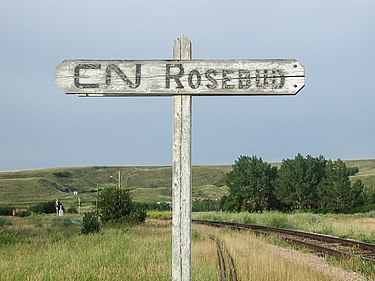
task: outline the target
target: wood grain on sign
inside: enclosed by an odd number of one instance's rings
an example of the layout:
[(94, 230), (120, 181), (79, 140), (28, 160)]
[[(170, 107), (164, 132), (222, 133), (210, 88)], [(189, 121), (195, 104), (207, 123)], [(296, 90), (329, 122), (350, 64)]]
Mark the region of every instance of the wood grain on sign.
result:
[(110, 60), (103, 61), (97, 60), (70, 60), (62, 62), (56, 69), (56, 85), (66, 93), (84, 96), (147, 96), (200, 95), (204, 96), (219, 95), (294, 95), (304, 87), (304, 67), (294, 59), (279, 60), (163, 60), (142, 60), (138, 61)]

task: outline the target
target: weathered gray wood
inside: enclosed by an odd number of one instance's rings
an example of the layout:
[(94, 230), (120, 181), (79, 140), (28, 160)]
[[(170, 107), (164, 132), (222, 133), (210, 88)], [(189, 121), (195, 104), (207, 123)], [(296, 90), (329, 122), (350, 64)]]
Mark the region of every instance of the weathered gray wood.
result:
[(304, 67), (294, 59), (287, 60), (201, 60), (173, 59), (175, 60), (151, 60), (129, 61), (112, 60), (107, 61), (93, 60), (82, 60), (64, 61), (56, 69), (56, 85), (66, 93), (83, 96), (169, 96), (177, 94), (188, 95), (294, 95), (304, 87)]
[(191, 61), (191, 41), (183, 36), (175, 40), (173, 48), (173, 60), (161, 61), (152, 61), (148, 60), (136, 61), (113, 60), (109, 61), (91, 60), (72, 60), (62, 62), (56, 69), (56, 83), (65, 93), (96, 97), (105, 96), (173, 96), (173, 164), (172, 195), (173, 207), (172, 230), (172, 281), (191, 281), (191, 221), (192, 199), (191, 154), (192, 96), (229, 95), (295, 95), (304, 87), (305, 77), (304, 67), (294, 59), (288, 60), (243, 60)]
[[(172, 200), (173, 204), (172, 209), (172, 281), (191, 281), (191, 227), (192, 195), (191, 160), (191, 133), (192, 97), (189, 95), (173, 95), (173, 150), (172, 154), (173, 160), (172, 189)], [(175, 40), (173, 48), (173, 55), (174, 59), (191, 59), (191, 44), (190, 40), (182, 36)]]

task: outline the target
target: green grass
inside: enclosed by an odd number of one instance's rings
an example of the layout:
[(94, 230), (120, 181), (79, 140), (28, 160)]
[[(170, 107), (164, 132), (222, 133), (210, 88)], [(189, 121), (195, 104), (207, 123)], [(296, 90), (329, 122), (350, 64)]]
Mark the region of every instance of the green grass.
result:
[(65, 196), (66, 194), (54, 188), (41, 183), (39, 178), (31, 178), (0, 178), (0, 205), (26, 205), (43, 200), (44, 198), (51, 199)]
[(218, 186), (211, 184), (205, 184), (207, 185), (197, 186), (193, 186), (193, 190), (192, 192), (193, 198), (203, 198), (216, 199), (220, 199), (223, 195), (228, 193), (228, 188), (225, 186)]
[[(42, 226), (39, 234), (29, 238), (30, 241), (26, 244), (22, 241), (14, 244), (9, 244), (5, 247), (0, 247), (0, 255), (5, 258), (0, 260), (0, 280), (168, 280), (170, 273), (170, 241), (166, 239), (169, 235), (167, 228), (141, 227), (132, 228), (124, 226), (120, 228), (105, 228), (101, 234), (84, 236), (76, 234), (68, 239), (57, 240), (53, 238), (54, 233), (44, 234), (43, 229), (47, 226)], [(51, 226), (52, 230), (59, 231), (59, 226)], [(64, 228), (72, 230), (71, 225)], [(17, 264), (23, 266), (13, 266)]]
[[(99, 234), (80, 235), (80, 228), (76, 217), (60, 218), (52, 216), (34, 216), (26, 218), (12, 218), (13, 224), (0, 229), (0, 280), (110, 280), (171, 280), (171, 227), (169, 223), (153, 221), (145, 224), (133, 226), (124, 224), (104, 226)], [(193, 258), (193, 280), (217, 280), (219, 273), (216, 267), (216, 257), (208, 263), (198, 256)]]
[[(150, 220), (141, 225), (132, 226), (124, 224), (104, 226), (99, 234), (80, 235), (79, 217), (75, 216), (60, 218), (53, 216), (32, 216), (27, 218), (10, 217), (13, 223), (0, 228), (0, 280), (102, 280), (113, 280), (146, 281), (171, 280), (171, 222)], [(320, 269), (313, 269), (305, 262), (288, 261), (277, 254), (264, 239), (247, 232), (240, 232), (194, 225), (192, 236), (192, 281), (205, 281), (220, 280), (216, 247), (210, 238), (214, 237), (221, 242), (223, 249), (233, 257), (239, 280), (336, 280)], [(368, 271), (368, 277), (374, 277), (367, 265), (363, 265), (363, 272)]]
[(146, 202), (144, 203), (162, 202), (171, 201), (171, 188), (163, 187), (158, 187), (156, 188), (138, 188), (131, 191), (131, 195), (135, 202)]

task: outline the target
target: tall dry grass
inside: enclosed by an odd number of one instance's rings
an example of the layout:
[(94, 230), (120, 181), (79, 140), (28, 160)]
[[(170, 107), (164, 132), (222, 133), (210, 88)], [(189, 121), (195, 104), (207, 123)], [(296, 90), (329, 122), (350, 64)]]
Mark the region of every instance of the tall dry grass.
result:
[[(5, 233), (11, 238), (18, 238), (13, 240), (0, 240), (0, 280), (129, 280), (171, 280), (171, 226), (170, 221), (149, 220), (144, 224), (135, 226), (124, 225), (104, 227), (100, 234), (90, 235), (80, 235), (75, 223), (70, 224), (65, 220), (57, 221), (50, 217), (39, 217), (32, 219), (19, 221), (15, 220), (12, 225), (3, 226), (0, 230), (0, 234)], [(202, 226), (194, 225), (192, 236), (193, 240), (192, 251), (193, 280), (200, 281), (219, 280), (219, 274), (218, 261), (215, 244), (210, 238), (214, 237), (222, 243), (234, 260), (240, 280), (335, 280), (328, 275), (303, 263), (295, 263), (277, 254), (267, 242), (247, 232), (241, 233), (223, 229), (215, 229)]]
[[(216, 253), (211, 253), (215, 247), (214, 243), (209, 240), (208, 237), (213, 237), (221, 242), (223, 250), (228, 252), (234, 260), (237, 276), (239, 280), (256, 281), (262, 280), (293, 281), (339, 280), (326, 273), (311, 267), (306, 263), (291, 262), (291, 260), (284, 258), (274, 251), (274, 247), (261, 238), (255, 236), (248, 232), (238, 232), (222, 229), (215, 229), (198, 225), (193, 227), (198, 231), (203, 234), (205, 242), (201, 249), (209, 247), (210, 251), (207, 254), (207, 258), (216, 260), (215, 268), (218, 272), (218, 263)], [(199, 247), (196, 251), (203, 252)], [(214, 281), (219, 279), (210, 279)]]

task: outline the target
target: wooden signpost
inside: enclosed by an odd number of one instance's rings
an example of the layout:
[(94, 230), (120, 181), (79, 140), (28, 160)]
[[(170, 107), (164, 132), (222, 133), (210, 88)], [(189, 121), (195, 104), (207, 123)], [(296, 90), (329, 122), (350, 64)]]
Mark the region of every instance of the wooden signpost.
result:
[(163, 96), (184, 95), (199, 96), (222, 95), (295, 95), (304, 85), (304, 68), (295, 60), (238, 60), (218, 61), (189, 60), (184, 58), (168, 61), (86, 61), (82, 60), (70, 61), (65, 61), (56, 68), (56, 83), (65, 93), (83, 96)]
[(182, 35), (175, 40), (173, 48), (173, 60), (141, 60), (137, 61), (121, 60), (70, 60), (62, 62), (56, 69), (56, 84), (64, 93), (87, 97), (126, 96), (173, 96), (173, 147), (172, 160), (173, 164), (172, 187), (172, 281), (184, 281), (191, 280), (191, 221), (192, 199), (191, 152), (192, 96), (218, 96), (241, 95), (247, 96), (258, 95), (296, 95), (304, 86), (304, 67), (294, 59), (262, 60), (191, 60), (191, 41)]

